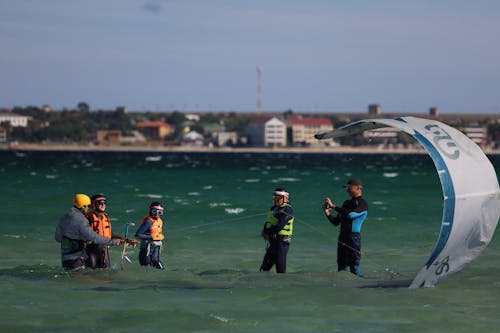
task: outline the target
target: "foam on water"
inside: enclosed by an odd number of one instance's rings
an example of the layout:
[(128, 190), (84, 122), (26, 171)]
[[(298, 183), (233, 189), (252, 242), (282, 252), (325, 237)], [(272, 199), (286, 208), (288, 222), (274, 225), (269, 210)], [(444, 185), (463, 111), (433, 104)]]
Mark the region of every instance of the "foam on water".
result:
[(138, 194), (135, 196), (141, 197), (155, 199), (162, 199), (164, 196), (161, 194), (155, 194), (149, 193), (147, 194)]
[(238, 207), (236, 208), (225, 208), (225, 212), (228, 214), (231, 214), (235, 215), (240, 214), (246, 211), (246, 209)]
[(387, 172), (385, 173), (383, 173), (383, 177), (388, 178), (393, 178), (398, 177), (399, 173), (395, 172), (390, 172), (392, 173)]
[(160, 155), (156, 155), (152, 156), (146, 156), (145, 159), (146, 162), (157, 162), (161, 161), (163, 157)]
[(220, 202), (220, 203), (215, 202), (213, 203), (209, 203), (209, 207), (211, 208), (222, 207), (231, 206), (231, 204), (229, 203), (224, 202)]

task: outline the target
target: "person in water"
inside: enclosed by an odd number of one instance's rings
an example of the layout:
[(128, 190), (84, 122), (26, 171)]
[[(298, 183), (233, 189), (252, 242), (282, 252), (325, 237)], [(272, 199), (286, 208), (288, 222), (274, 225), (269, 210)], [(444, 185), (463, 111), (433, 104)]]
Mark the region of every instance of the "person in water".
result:
[[(107, 206), (107, 198), (102, 194), (96, 194), (91, 197), (91, 203), (92, 211), (88, 212), (86, 215), (90, 225), (95, 232), (104, 237), (111, 239), (121, 239), (134, 246), (136, 245), (137, 241), (132, 239), (126, 239), (118, 235), (113, 234), (111, 222), (109, 216), (105, 211)], [(110, 268), (109, 245), (93, 244), (89, 244), (86, 248), (87, 256), (88, 256), (86, 264), (89, 267), (94, 269), (99, 268)]]
[[(340, 208), (328, 197), (324, 199), (323, 208), (325, 216), (328, 218), (329, 222), (336, 226), (340, 225), (340, 232), (338, 237), (337, 250), (337, 258), (338, 272), (349, 269), (351, 273), (361, 276), (360, 270), (361, 248), (361, 227), (367, 216), (368, 210), (368, 205), (362, 197), (362, 192), (363, 186), (361, 180), (353, 178), (348, 181), (344, 186), (351, 199), (345, 201)], [(336, 216), (331, 215), (332, 208), (338, 213)]]
[(120, 239), (111, 239), (100, 235), (91, 228), (88, 221), (85, 216), (88, 211), (91, 201), (87, 195), (83, 194), (75, 194), (73, 202), (73, 206), (60, 220), (56, 228), (54, 239), (61, 244), (61, 255), (62, 265), (65, 270), (78, 271), (84, 269), (87, 257), (86, 248), (86, 243), (98, 244), (106, 246), (113, 245), (120, 245), (124, 241)]
[(158, 202), (152, 202), (149, 207), (149, 214), (143, 218), (140, 226), (135, 235), (135, 237), (140, 239), (140, 244), (139, 261), (142, 266), (151, 266), (158, 269), (163, 269), (165, 268), (160, 258), (162, 247), (162, 240), (164, 239), (163, 228), (163, 222), (161, 217), (164, 213), (164, 208), (162, 204)]
[(289, 202), (289, 193), (283, 188), (276, 188), (273, 193), (273, 204), (268, 213), (261, 235), (267, 242), (266, 252), (259, 271), (269, 271), (275, 264), (277, 273), (286, 273), (286, 263), (287, 255), (290, 244), (293, 231), (294, 211)]

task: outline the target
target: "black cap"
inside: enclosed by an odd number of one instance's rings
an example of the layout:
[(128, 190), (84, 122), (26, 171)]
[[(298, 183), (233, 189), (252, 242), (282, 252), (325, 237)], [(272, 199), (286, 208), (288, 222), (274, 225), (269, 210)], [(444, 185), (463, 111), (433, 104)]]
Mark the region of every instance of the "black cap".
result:
[(362, 186), (362, 184), (361, 180), (356, 178), (351, 178), (353, 179), (349, 179), (346, 185), (343, 186), (346, 187), (356, 185)]

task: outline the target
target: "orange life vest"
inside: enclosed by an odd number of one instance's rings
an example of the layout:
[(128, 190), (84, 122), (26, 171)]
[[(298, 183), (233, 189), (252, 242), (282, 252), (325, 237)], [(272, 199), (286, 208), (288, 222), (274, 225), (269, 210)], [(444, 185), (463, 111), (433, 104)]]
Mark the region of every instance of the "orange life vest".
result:
[(112, 239), (112, 229), (110, 219), (108, 215), (104, 212), (100, 213), (93, 211), (86, 214), (86, 216), (89, 221), (90, 226), (92, 227), (95, 232), (104, 237)]
[(152, 240), (157, 241), (163, 240), (164, 236), (162, 232), (162, 228), (163, 222), (161, 218), (157, 218), (157, 219), (151, 216), (147, 216), (145, 217), (144, 217), (141, 223), (145, 223), (145, 221), (149, 219), (152, 223), (150, 230)]

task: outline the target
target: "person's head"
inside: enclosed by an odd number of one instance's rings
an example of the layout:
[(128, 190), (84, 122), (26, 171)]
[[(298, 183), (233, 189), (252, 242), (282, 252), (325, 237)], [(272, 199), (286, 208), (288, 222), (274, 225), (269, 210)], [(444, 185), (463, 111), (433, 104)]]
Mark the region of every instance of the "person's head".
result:
[(100, 212), (104, 212), (106, 208), (106, 199), (105, 195), (101, 194), (96, 194), (91, 197), (92, 209), (95, 211)]
[(149, 215), (153, 217), (158, 218), (162, 216), (164, 212), (164, 208), (162, 204), (159, 202), (152, 202), (149, 207)]
[(74, 207), (78, 209), (84, 214), (86, 214), (91, 204), (91, 200), (89, 196), (85, 194), (77, 194), (74, 196), (73, 203)]
[(363, 186), (361, 180), (356, 178), (353, 178), (348, 180), (347, 184), (345, 185), (344, 186), (349, 195), (354, 198), (358, 197), (362, 195), (362, 190)]
[(275, 205), (279, 205), (278, 206), (288, 202), (289, 200), (289, 194), (285, 188), (284, 188), (278, 187), (280, 188), (276, 188), (273, 192), (273, 200)]

